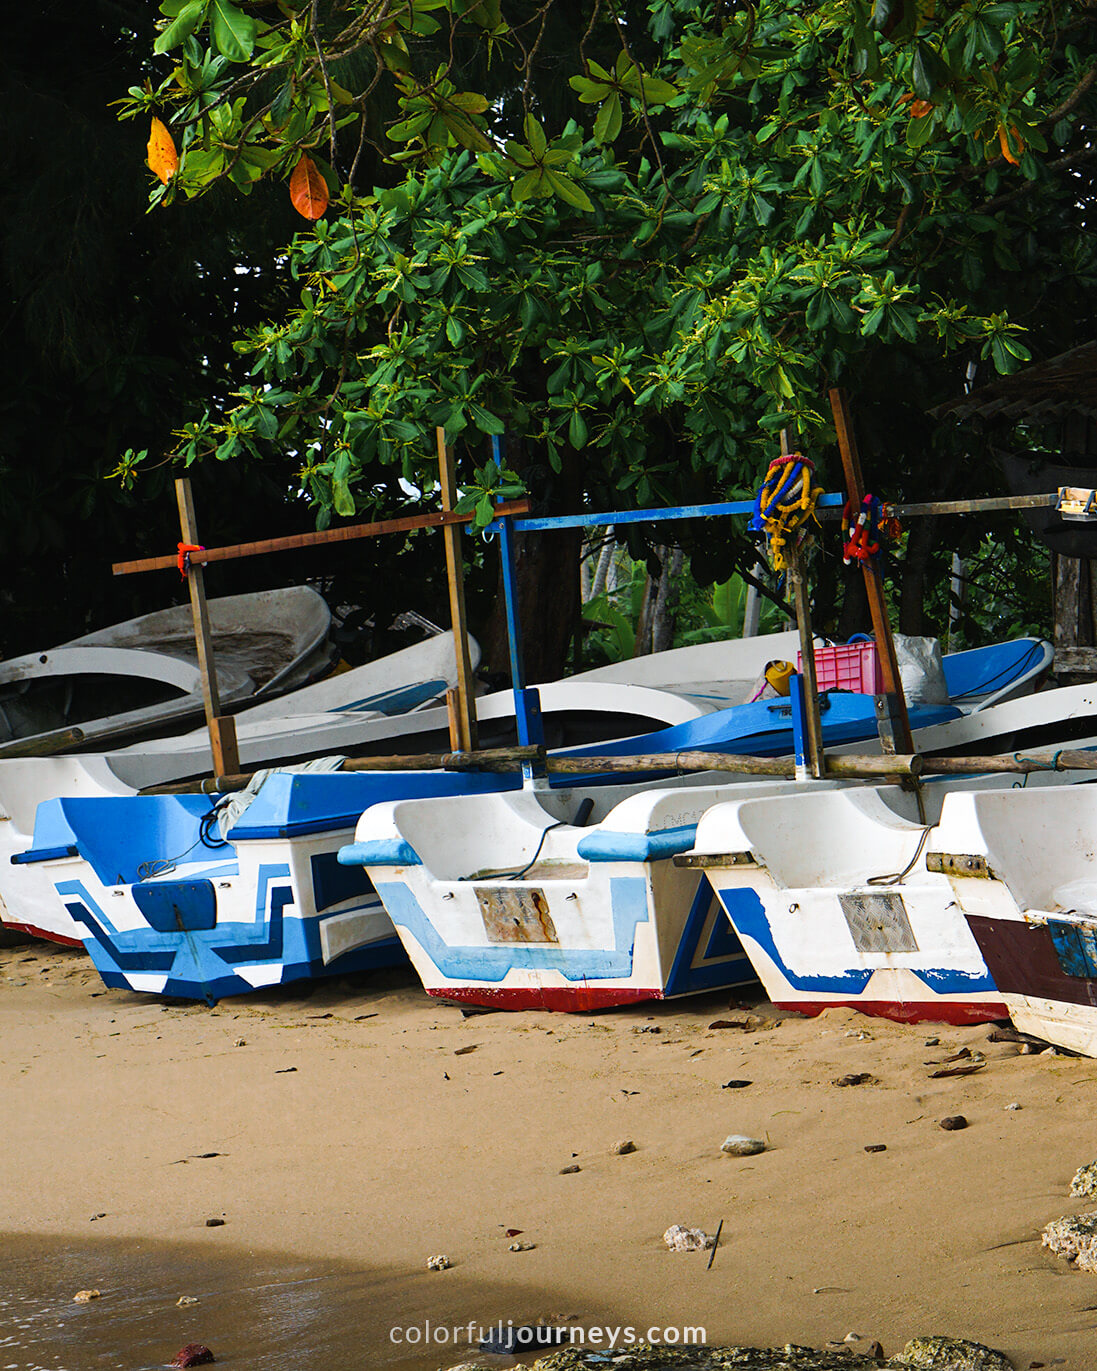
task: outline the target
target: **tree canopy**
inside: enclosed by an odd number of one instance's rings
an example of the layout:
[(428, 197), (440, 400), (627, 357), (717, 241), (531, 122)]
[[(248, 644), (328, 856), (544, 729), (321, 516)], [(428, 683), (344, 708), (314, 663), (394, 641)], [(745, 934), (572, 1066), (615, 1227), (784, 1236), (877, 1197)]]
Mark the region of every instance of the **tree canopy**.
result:
[[(1036, 0), (764, 0), (735, 10), (713, 0), (515, 2), (432, 0), (165, 0), (153, 61), (163, 73), (132, 87), (122, 114), (155, 116), (172, 138), (167, 162), (150, 146), (154, 205), (200, 196), (227, 180), (242, 191), (278, 179), (309, 220), (285, 250), (296, 294), (291, 308), (237, 338), (251, 379), (178, 427), (179, 458), (249, 464), (291, 451), (320, 522), (386, 507), (431, 489), (433, 426), (457, 440), (468, 501), (486, 521), (491, 496), (521, 480), (547, 508), (613, 508), (702, 499), (751, 488), (785, 430), (823, 464), (834, 434), (823, 401), (828, 385), (848, 385), (869, 434), (865, 464), (889, 497), (955, 492), (987, 481), (954, 434), (935, 432), (924, 410), (962, 390), (965, 377), (1012, 370), (1036, 349), (1056, 352), (1085, 336), (1096, 263), (1087, 219), (1097, 56), (1097, 14), (1089, 4)], [(693, 531), (697, 567), (714, 577), (746, 548)], [(515, 475), (486, 459), (488, 438), (506, 434)]]

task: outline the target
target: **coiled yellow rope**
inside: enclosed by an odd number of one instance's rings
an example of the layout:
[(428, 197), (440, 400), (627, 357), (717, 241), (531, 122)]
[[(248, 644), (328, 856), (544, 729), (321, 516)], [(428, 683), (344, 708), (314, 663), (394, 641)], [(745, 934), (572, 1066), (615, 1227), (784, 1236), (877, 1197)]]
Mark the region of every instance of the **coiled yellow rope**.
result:
[(789, 553), (800, 546), (807, 534), (803, 527), (815, 514), (815, 505), (823, 490), (813, 484), (814, 464), (800, 453), (791, 453), (775, 459), (771, 462), (764, 481), (757, 494), (750, 527), (757, 531), (764, 531), (769, 541), (769, 556), (775, 570), (787, 569)]

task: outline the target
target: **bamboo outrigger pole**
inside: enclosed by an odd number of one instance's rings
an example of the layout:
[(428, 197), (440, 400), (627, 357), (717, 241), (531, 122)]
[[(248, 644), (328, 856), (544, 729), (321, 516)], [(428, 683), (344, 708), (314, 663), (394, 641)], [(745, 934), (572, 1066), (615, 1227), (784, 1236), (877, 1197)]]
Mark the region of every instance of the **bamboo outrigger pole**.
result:
[[(436, 770), (476, 770), (506, 772), (535, 765), (548, 773), (566, 775), (715, 772), (736, 775), (762, 775), (793, 779), (796, 773), (795, 759), (689, 751), (631, 756), (546, 756), (543, 746), (514, 746), (491, 749), (408, 755), (348, 758), (341, 769), (348, 772)], [(838, 755), (825, 757), (824, 778), (858, 779), (899, 778), (934, 775), (1027, 774), (1044, 771), (1097, 771), (1097, 751), (1059, 749), (1052, 753), (1015, 754), (938, 757), (922, 754)], [(255, 773), (245, 772), (190, 781), (166, 783), (142, 789), (141, 794), (224, 793), (244, 788)]]

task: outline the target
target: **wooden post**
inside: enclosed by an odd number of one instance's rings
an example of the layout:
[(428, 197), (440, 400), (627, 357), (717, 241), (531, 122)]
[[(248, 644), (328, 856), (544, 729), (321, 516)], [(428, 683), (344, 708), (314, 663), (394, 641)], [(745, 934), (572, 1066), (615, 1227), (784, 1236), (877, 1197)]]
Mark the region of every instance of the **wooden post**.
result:
[[(878, 564), (863, 561), (861, 565), (880, 662), (883, 687), (883, 711), (878, 710), (878, 722), (882, 748), (887, 752), (912, 753), (914, 749), (909, 720), (884, 593), (882, 577)], [(845, 392), (835, 387), (829, 393), (844, 472), (846, 491), (852, 518), (859, 510), (865, 494), (862, 473)]]
[[(452, 627), (454, 636), (457, 670), (456, 699), (450, 713), (450, 741), (454, 751), (471, 751), (477, 748), (477, 724), (471, 662), (469, 653), (463, 584), (463, 566), (459, 525), (449, 524), (443, 526)], [(456, 485), (451, 451), (446, 444), (444, 428), (438, 427), (436, 433), (442, 503), (444, 512), (452, 512), (456, 500)]]
[[(190, 564), (186, 573), (191, 603), (203, 697), (215, 775), (239, 772), (240, 765), (234, 720), (221, 714), (209, 619), (204, 588), (204, 578), (201, 566)], [(190, 479), (184, 477), (175, 481), (183, 543), (197, 545), (198, 535)]]
[[(796, 622), (800, 640), (801, 670), (804, 692), (806, 748), (806, 767), (812, 777), (819, 778), (824, 775), (825, 764), (819, 704), (809, 597), (798, 547), (789, 543), (787, 577), (793, 592)], [(780, 439), (782, 455), (789, 455), (788, 430), (781, 429)]]

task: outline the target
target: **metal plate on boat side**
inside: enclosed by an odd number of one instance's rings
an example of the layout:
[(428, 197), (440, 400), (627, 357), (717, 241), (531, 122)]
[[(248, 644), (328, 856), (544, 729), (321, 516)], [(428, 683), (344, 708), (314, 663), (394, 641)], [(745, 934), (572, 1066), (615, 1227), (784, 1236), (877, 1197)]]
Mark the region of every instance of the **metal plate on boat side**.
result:
[(862, 953), (916, 952), (918, 948), (901, 896), (895, 892), (849, 892), (838, 896), (855, 948)]
[(537, 888), (515, 889), (493, 886), (476, 888), (475, 892), (487, 937), (493, 943), (539, 943), (558, 944), (559, 940), (543, 891)]

